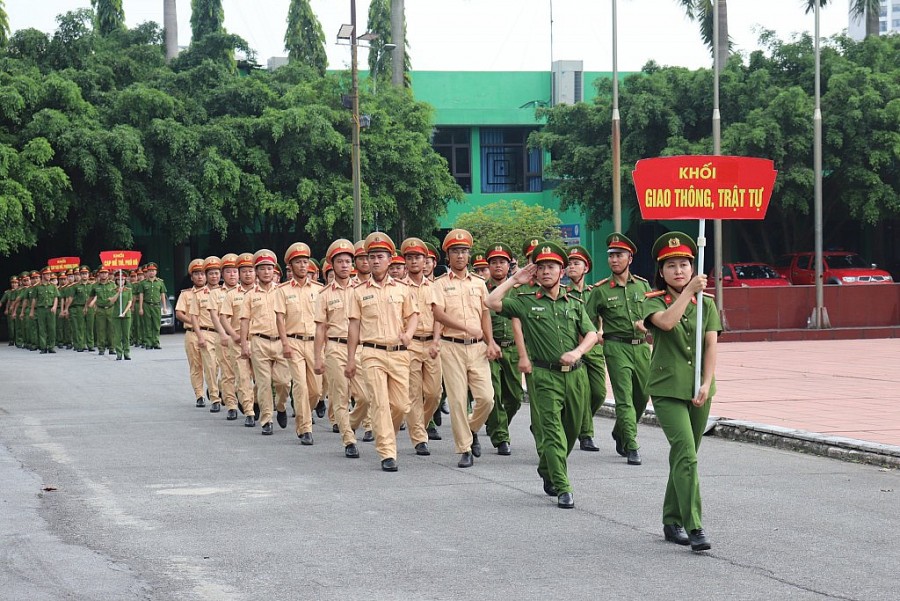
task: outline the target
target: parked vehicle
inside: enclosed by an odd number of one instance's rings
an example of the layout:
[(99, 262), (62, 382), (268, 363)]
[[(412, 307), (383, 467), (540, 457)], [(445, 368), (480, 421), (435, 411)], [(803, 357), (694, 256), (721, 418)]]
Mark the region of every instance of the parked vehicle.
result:
[[(723, 264), (722, 272), (723, 276), (723, 287), (727, 288), (734, 287), (762, 287), (789, 286), (790, 282), (770, 265), (758, 262), (746, 262), (744, 263), (729, 263)], [(710, 286), (714, 285), (714, 274), (711, 273), (708, 281)]]
[(169, 294), (168, 299), (168, 311), (162, 310), (160, 321), (161, 321), (160, 326), (161, 332), (168, 333), (175, 333), (176, 321), (174, 315), (175, 297)]
[[(838, 285), (848, 285), (890, 283), (894, 280), (889, 273), (865, 262), (857, 253), (842, 251), (824, 251), (823, 256), (823, 280), (825, 284)], [(815, 267), (814, 263), (815, 253), (808, 252), (786, 254), (779, 258), (775, 264), (776, 270), (793, 284), (798, 285), (815, 285)]]

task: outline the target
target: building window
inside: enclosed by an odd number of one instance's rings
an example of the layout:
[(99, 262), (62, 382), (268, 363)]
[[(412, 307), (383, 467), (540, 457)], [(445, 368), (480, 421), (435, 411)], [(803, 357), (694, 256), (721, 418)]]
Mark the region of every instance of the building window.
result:
[(435, 131), (432, 145), (439, 154), (444, 157), (455, 180), (465, 193), (471, 193), (472, 189), (471, 174), (471, 136), (469, 128), (440, 128)]
[(480, 132), (481, 154), (481, 188), (483, 193), (538, 192), (543, 191), (542, 172), (542, 153), (540, 149), (527, 149), (527, 138), (534, 129), (524, 128), (482, 128)]

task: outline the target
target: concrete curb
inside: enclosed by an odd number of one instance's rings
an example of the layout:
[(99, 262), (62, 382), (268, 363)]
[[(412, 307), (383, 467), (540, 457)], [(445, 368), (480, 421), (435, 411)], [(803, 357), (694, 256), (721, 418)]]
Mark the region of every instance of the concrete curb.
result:
[[(788, 450), (893, 469), (900, 469), (900, 447), (842, 437), (833, 436), (812, 432), (751, 422), (710, 416), (710, 422), (707, 433), (730, 440), (753, 443)], [(596, 414), (608, 418), (615, 418), (615, 404), (608, 399)], [(648, 407), (640, 421), (645, 424), (658, 426), (658, 421), (652, 409)]]

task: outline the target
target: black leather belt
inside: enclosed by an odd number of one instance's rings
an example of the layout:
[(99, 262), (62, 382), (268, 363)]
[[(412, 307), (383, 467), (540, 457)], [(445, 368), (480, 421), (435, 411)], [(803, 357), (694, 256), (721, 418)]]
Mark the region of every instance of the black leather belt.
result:
[(472, 345), (479, 343), (484, 340), (480, 338), (457, 338), (445, 336), (441, 336), (441, 339), (458, 344), (462, 344), (467, 346)]
[(280, 337), (276, 336), (270, 336), (256, 333), (251, 335), (275, 342), (273, 341), (280, 341)]
[(575, 371), (583, 365), (583, 361), (581, 359), (572, 365), (565, 365), (556, 363), (552, 363), (534, 359), (532, 359), (532, 365), (541, 368), (564, 373)]
[(364, 342), (360, 344), (364, 347), (388, 351), (403, 351), (408, 350), (406, 346), (401, 344), (397, 345), (384, 345), (373, 343), (368, 342)]
[(328, 340), (334, 342), (345, 344), (347, 344), (348, 340), (347, 338), (337, 337), (328, 337)]
[(494, 340), (498, 345), (501, 348), (507, 348), (511, 346), (515, 343), (514, 340), (508, 340), (498, 341)]
[(214, 332), (217, 331), (213, 328), (201, 326), (199, 328), (202, 330), (207, 331)]
[(638, 345), (646, 343), (646, 341), (644, 338), (632, 339), (616, 336), (608, 334), (604, 334), (602, 339), (633, 345)]
[(312, 341), (314, 340), (314, 336), (310, 336), (297, 334), (288, 334), (287, 337), (302, 341)]
[(428, 342), (433, 340), (435, 336), (431, 335), (427, 335), (429, 336), (413, 336), (412, 338), (421, 342)]

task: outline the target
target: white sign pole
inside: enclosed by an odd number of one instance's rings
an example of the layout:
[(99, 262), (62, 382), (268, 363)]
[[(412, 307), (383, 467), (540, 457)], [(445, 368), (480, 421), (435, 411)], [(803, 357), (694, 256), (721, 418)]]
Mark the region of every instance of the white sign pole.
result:
[[(694, 392), (694, 399), (697, 395), (701, 384), (701, 370), (703, 331), (703, 290), (700, 290), (697, 295), (697, 319), (695, 341)], [(704, 218), (699, 221), (699, 231), (697, 240), (698, 252), (696, 263), (696, 270), (698, 275), (704, 273), (704, 254), (706, 243), (705, 233), (706, 221)]]

